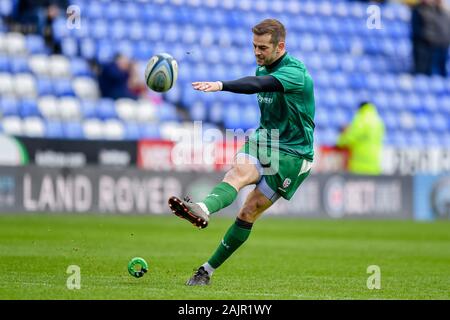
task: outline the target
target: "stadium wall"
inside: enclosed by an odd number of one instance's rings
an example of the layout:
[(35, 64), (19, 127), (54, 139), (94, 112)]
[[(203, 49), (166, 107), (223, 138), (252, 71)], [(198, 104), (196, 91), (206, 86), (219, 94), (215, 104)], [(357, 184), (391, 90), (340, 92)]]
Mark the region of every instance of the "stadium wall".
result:
[[(134, 168), (87, 166), (80, 168), (46, 168), (33, 165), (26, 166), (0, 167), (0, 212), (7, 213), (37, 212), (62, 213), (142, 214), (168, 214), (167, 199), (173, 195), (179, 196), (190, 195), (195, 202), (204, 197), (218, 181), (222, 179), (223, 174), (219, 172), (211, 172), (207, 173), (151, 171)], [(268, 210), (268, 215), (316, 218), (356, 218), (411, 219), (415, 217), (413, 213), (413, 177), (401, 175), (370, 177), (335, 174), (312, 174), (300, 188), (291, 201), (280, 200)], [(224, 214), (234, 215), (243, 203), (247, 194), (254, 187), (250, 186), (240, 191), (237, 201), (223, 211)]]

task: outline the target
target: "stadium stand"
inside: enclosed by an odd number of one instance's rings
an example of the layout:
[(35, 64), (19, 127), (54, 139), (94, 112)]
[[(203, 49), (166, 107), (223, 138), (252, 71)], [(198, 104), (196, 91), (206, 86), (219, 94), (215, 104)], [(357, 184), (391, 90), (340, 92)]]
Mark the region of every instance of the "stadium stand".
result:
[[(411, 76), (410, 9), (401, 3), (387, 3), (382, 6), (382, 29), (367, 29), (367, 4), (343, 0), (263, 1), (238, 0), (208, 1), (178, 0), (136, 1), (74, 0), (70, 2), (80, 7), (81, 28), (68, 28), (65, 16), (56, 19), (53, 24), (53, 33), (56, 41), (61, 43), (62, 54), (50, 54), (42, 36), (34, 34), (24, 35), (8, 29), (7, 17), (14, 14), (17, 0), (1, 0), (0, 11), (0, 104), (2, 131), (11, 134), (66, 138), (132, 139), (161, 137), (169, 122), (169, 128), (183, 127), (183, 114), (189, 114), (189, 120), (201, 120), (216, 126), (247, 129), (258, 125), (259, 110), (253, 96), (219, 93), (214, 96), (193, 91), (190, 82), (195, 81), (237, 78), (254, 73), (255, 65), (251, 45), (251, 26), (268, 16), (277, 18), (284, 22), (288, 31), (287, 50), (305, 62), (315, 82), (317, 132), (315, 136), (317, 144), (334, 145), (338, 132), (350, 119), (359, 102), (363, 100), (374, 100), (387, 126), (387, 144), (400, 146), (412, 143), (419, 145), (440, 145), (448, 143), (448, 139), (438, 139), (439, 135), (450, 133), (450, 80), (437, 76)], [(109, 62), (118, 51), (138, 61), (142, 75), (148, 58), (157, 53), (169, 52), (179, 62), (179, 77), (175, 87), (156, 101), (144, 97), (137, 101), (126, 99), (110, 100), (99, 97), (98, 83), (91, 67), (91, 61)]]

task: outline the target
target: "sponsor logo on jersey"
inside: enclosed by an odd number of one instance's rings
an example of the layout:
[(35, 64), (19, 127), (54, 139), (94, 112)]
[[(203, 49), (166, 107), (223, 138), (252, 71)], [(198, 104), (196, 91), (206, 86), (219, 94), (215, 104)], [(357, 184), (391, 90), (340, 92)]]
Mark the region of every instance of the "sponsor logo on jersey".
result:
[(261, 96), (258, 92), (257, 96), (258, 102), (261, 103), (272, 104), (273, 102), (273, 98), (271, 97), (265, 97)]
[(291, 183), (291, 179), (290, 178), (286, 178), (283, 183), (283, 188), (287, 188)]

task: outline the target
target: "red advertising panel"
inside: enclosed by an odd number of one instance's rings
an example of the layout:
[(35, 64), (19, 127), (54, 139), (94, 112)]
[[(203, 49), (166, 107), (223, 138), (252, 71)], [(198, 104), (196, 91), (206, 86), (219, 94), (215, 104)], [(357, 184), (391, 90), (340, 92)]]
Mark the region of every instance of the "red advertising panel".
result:
[(173, 169), (173, 165), (171, 156), (174, 145), (174, 142), (165, 140), (140, 140), (138, 143), (138, 151), (137, 164), (139, 168), (158, 170), (165, 171)]

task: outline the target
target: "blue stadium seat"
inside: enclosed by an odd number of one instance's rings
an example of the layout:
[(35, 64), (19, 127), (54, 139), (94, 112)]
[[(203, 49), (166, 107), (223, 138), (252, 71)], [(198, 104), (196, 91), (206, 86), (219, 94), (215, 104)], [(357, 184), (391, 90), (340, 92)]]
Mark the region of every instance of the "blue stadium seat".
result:
[(134, 123), (126, 123), (124, 124), (125, 128), (124, 139), (129, 140), (138, 140), (141, 138), (141, 134), (140, 129), (138, 125)]
[(398, 88), (398, 86), (399, 86), (397, 78), (394, 75), (390, 74), (383, 74), (381, 80), (380, 78), (381, 84), (381, 89), (387, 92), (392, 92), (400, 90)]
[(428, 131), (432, 128), (430, 120), (427, 114), (425, 113), (419, 113), (417, 114), (416, 115), (416, 128), (420, 131), (425, 132), (423, 131)]
[(330, 114), (325, 108), (321, 108), (320, 106), (316, 109), (315, 120), (314, 118), (316, 127), (321, 128), (326, 128), (330, 126)]
[(246, 130), (254, 128), (255, 129), (258, 127), (260, 118), (260, 112), (259, 107), (255, 104), (248, 104), (246, 105), (245, 105), (241, 113), (242, 121), (241, 120), (242, 128), (242, 129)]
[(439, 103), (435, 96), (433, 94), (429, 93), (427, 94), (422, 96), (422, 102), (423, 106), (426, 110), (430, 112), (437, 111), (439, 110)]
[(428, 148), (430, 146), (433, 147), (437, 147), (441, 145), (441, 136), (438, 134), (432, 131), (428, 131), (430, 132), (426, 132), (424, 139), (425, 140), (425, 144)]
[(356, 90), (364, 89), (367, 87), (366, 78), (365, 74), (359, 73), (354, 73), (349, 75), (350, 80), (349, 81), (350, 87)]
[(407, 108), (410, 110), (417, 112), (422, 111), (424, 110), (421, 98), (418, 94), (413, 92), (406, 95), (406, 101), (405, 108)]
[(160, 105), (159, 105), (157, 109), (157, 118), (161, 121), (178, 121), (178, 115), (176, 109), (177, 108), (173, 105), (168, 103), (164, 103)]
[(64, 137), (70, 139), (83, 139), (84, 135), (82, 126), (80, 122), (68, 122), (63, 124)]
[(225, 26), (227, 22), (227, 12), (221, 10), (215, 9), (213, 10), (209, 10), (208, 9), (210, 18), (209, 23), (214, 27), (218, 27)]
[(0, 55), (0, 72), (10, 72), (10, 65), (9, 63), (10, 59), (9, 57), (4, 55)]
[(146, 41), (140, 41), (136, 42), (135, 40), (134, 45), (134, 50), (133, 48), (134, 53), (134, 57), (136, 60), (143, 61), (147, 62), (147, 61), (152, 55), (152, 47), (150, 43)]
[(399, 147), (404, 147), (409, 145), (409, 141), (408, 141), (407, 137), (409, 133), (405, 133), (399, 130), (395, 130), (393, 131), (388, 133), (391, 139), (393, 145)]
[(353, 56), (349, 55), (342, 55), (340, 61), (341, 59), (340, 65), (340, 69), (347, 74), (355, 71), (356, 69), (356, 62)]
[(340, 101), (342, 108), (344, 108), (348, 110), (354, 110), (357, 106), (359, 103), (359, 101), (357, 101), (357, 97), (353, 91), (351, 90), (343, 90), (342, 92), (341, 90)]
[(332, 38), (332, 47), (334, 52), (343, 53), (348, 52), (350, 47), (349, 40), (341, 35), (340, 35)]
[(450, 118), (450, 95), (445, 95), (447, 96), (442, 96), (440, 100), (440, 111), (443, 112), (445, 112)]
[(83, 15), (86, 15), (87, 18), (92, 19), (100, 18), (105, 16), (104, 9), (103, 5), (98, 1), (93, 1), (91, 2), (83, 8)]
[(399, 112), (405, 109), (406, 101), (406, 100), (403, 95), (398, 92), (392, 93), (394, 94), (389, 95), (389, 98), (390, 108)]
[(97, 108), (97, 117), (102, 120), (114, 118), (117, 118), (117, 115), (114, 103), (114, 100), (107, 98), (102, 98), (98, 101)]
[(104, 39), (99, 42), (97, 48), (96, 56), (99, 62), (102, 63), (107, 63), (111, 61), (116, 53), (117, 53), (116, 49), (116, 45), (111, 42), (112, 41), (106, 40)]
[(97, 118), (97, 104), (98, 102), (94, 100), (83, 100), (80, 109), (81, 109), (80, 112), (83, 119), (96, 118)]
[(322, 72), (314, 76), (314, 82), (316, 87), (324, 88), (328, 88), (331, 86), (332, 80), (328, 72)]
[(313, 35), (313, 34), (308, 33), (304, 33), (301, 39), (298, 44), (298, 49), (303, 52), (314, 52), (317, 44)]
[(334, 112), (332, 117), (334, 128), (338, 129), (338, 130), (343, 128), (351, 123), (352, 117), (352, 115), (347, 111), (341, 108), (339, 108)]
[(436, 75), (433, 75), (429, 80), (429, 86), (431, 90), (434, 94), (444, 94), (446, 90), (445, 84), (446, 78)]
[(27, 73), (31, 72), (29, 67), (27, 59), (24, 57), (14, 57), (10, 59), (10, 69), (12, 73)]
[[(161, 25), (155, 22), (151, 22), (146, 29), (146, 34), (147, 40), (153, 41), (154, 42), (163, 41), (163, 37), (164, 33), (162, 28)], [(189, 38), (189, 34), (187, 34), (186, 37), (183, 37), (183, 40), (186, 41), (186, 38)], [(189, 28), (187, 32), (191, 31), (189, 30)], [(194, 37), (196, 36), (194, 33)], [(194, 40), (193, 38), (192, 43)]]
[(95, 38), (96, 39), (102, 39), (108, 37), (109, 33), (111, 32), (110, 29), (110, 25), (109, 25), (107, 20), (103, 18), (91, 21), (91, 36)]
[(332, 89), (327, 89), (326, 92), (325, 90), (323, 95), (324, 101), (324, 105), (330, 109), (333, 110), (340, 107), (339, 104), (339, 99), (337, 91)]
[(442, 135), (440, 135), (440, 145), (443, 147), (449, 148), (450, 146), (450, 133), (448, 132), (447, 132)]
[(135, 41), (140, 41), (145, 38), (145, 35), (146, 29), (144, 24), (139, 22), (139, 21), (133, 20), (129, 26), (128, 35), (128, 37), (129, 39)]
[(450, 127), (449, 126), (450, 124), (448, 119), (449, 119), (444, 113), (440, 112), (437, 112), (430, 115), (429, 118), (432, 125), (431, 128), (433, 131), (440, 134), (445, 134), (443, 133), (449, 132)]
[(59, 97), (64, 96), (75, 96), (74, 90), (73, 89), (71, 80), (67, 78), (64, 78), (60, 79), (54, 79), (53, 82), (53, 91), (55, 95)]
[(201, 101), (196, 101), (190, 108), (190, 116), (193, 121), (205, 121), (207, 118), (207, 110), (206, 105), (205, 103)]
[(4, 0), (0, 2), (0, 16), (6, 17), (11, 15), (14, 13), (15, 5), (17, 5), (17, 0)]
[(337, 72), (332, 74), (331, 81), (332, 86), (339, 90), (342, 90), (348, 88), (348, 82), (347, 78), (345, 74), (340, 72)]
[(39, 96), (50, 95), (51, 95), (55, 94), (53, 90), (53, 86), (52, 81), (50, 78), (44, 77), (38, 77), (37, 80), (37, 92)]
[(65, 18), (59, 17), (61, 18), (56, 18), (52, 25), (52, 30), (53, 36), (56, 41), (58, 41), (65, 37), (67, 37), (70, 35), (70, 31), (67, 27), (67, 23)]
[(72, 58), (71, 62), (70, 60), (71, 66), (71, 74), (76, 77), (77, 76), (92, 76), (93, 74), (91, 69), (88, 64), (86, 60), (81, 58)]
[(78, 42), (75, 38), (71, 37), (66, 37), (61, 40), (61, 48), (63, 55), (70, 57), (74, 57), (78, 55)]
[(377, 91), (381, 90), (382, 84), (382, 76), (379, 74), (375, 73), (372, 73), (368, 74), (366, 79), (367, 83), (367, 85), (370, 90)]
[(19, 103), (15, 98), (9, 97), (3, 96), (5, 97), (0, 97), (0, 112), (2, 116), (15, 116), (19, 115)]
[(57, 121), (49, 121), (45, 123), (45, 136), (48, 138), (63, 138), (65, 137), (63, 125), (61, 122)]
[(132, 1), (128, 1), (128, 2), (121, 4), (120, 12), (120, 16), (126, 19), (131, 22), (133, 21), (137, 21), (140, 17), (140, 12), (142, 9), (141, 3), (140, 2), (136, 3)]
[(27, 35), (26, 38), (26, 43), (27, 49), (30, 54), (40, 54), (47, 53), (47, 48), (46, 48), (44, 40), (42, 36), (34, 35)]
[(239, 105), (235, 104), (230, 104), (232, 105), (227, 106), (227, 110), (224, 114), (224, 118), (223, 119), (225, 127), (231, 129), (235, 129), (242, 128), (242, 124), (241, 111)]
[(225, 107), (221, 102), (217, 101), (213, 103), (212, 103), (209, 109), (209, 116), (208, 118), (211, 122), (216, 123), (221, 123), (223, 120)]
[(328, 36), (319, 36), (316, 40), (317, 45), (317, 49), (319, 52), (328, 53), (332, 51), (332, 42)]
[[(208, 49), (208, 53), (206, 57), (206, 62), (211, 64), (212, 65), (219, 63), (220, 63), (223, 55), (222, 52), (222, 50), (217, 47), (212, 47)], [(209, 68), (208, 70), (210, 70)]]
[(335, 129), (331, 128), (327, 128), (323, 130), (322, 129), (320, 133), (316, 134), (316, 136), (320, 136), (321, 143), (326, 146), (335, 146), (338, 138), (339, 132)]
[(131, 41), (127, 40), (122, 40), (117, 43), (116, 51), (130, 58), (135, 57), (134, 48), (134, 46)]
[(161, 134), (159, 126), (156, 124), (146, 124), (141, 126), (140, 127), (140, 137), (143, 139), (157, 139), (161, 138)]
[(150, 21), (154, 21), (156, 20), (158, 15), (159, 15), (158, 4), (152, 3), (146, 3), (140, 2), (139, 4), (140, 12), (140, 16), (139, 18), (142, 23), (147, 23)]
[(164, 96), (166, 101), (167, 101), (172, 104), (176, 104), (175, 105), (181, 102), (182, 93), (181, 91), (181, 87), (179, 84), (175, 84), (175, 86), (170, 89)]
[(89, 38), (81, 40), (80, 45), (80, 53), (82, 57), (88, 59), (94, 59), (92, 58), (96, 57), (96, 46), (97, 48), (96, 42), (92, 39)]
[(125, 21), (123, 20), (115, 20), (115, 21), (108, 25), (109, 26), (108, 31), (108, 37), (109, 37), (115, 40), (120, 40), (126, 37), (129, 31), (127, 30), (129, 29)]
[(430, 91), (429, 86), (429, 80), (427, 76), (421, 75), (417, 75), (419, 76), (415, 76), (414, 81), (414, 88), (416, 92), (421, 93), (426, 93)]
[[(175, 21), (176, 11), (177, 10), (175, 7), (169, 6), (164, 6), (161, 8), (157, 9), (159, 14), (156, 16), (154, 17), (157, 19), (163, 24), (169, 23)], [(192, 19), (195, 20), (195, 18)]]
[(125, 14), (123, 6), (123, 2), (122, 4), (117, 1), (110, 1), (112, 2), (107, 2), (103, 4), (103, 13), (108, 20), (110, 21), (114, 21), (121, 18), (124, 14)]
[(321, 59), (323, 68), (324, 68), (330, 71), (336, 71), (338, 70), (340, 66), (340, 62), (338, 57), (335, 55), (325, 54), (321, 54), (323, 55), (319, 55), (320, 59)]
[(380, 112), (381, 115), (384, 121), (385, 125), (388, 130), (394, 130), (399, 128), (399, 120), (397, 114), (391, 111), (387, 111), (385, 112)]
[(423, 132), (416, 131), (412, 131), (414, 132), (409, 133), (406, 138), (407, 141), (410, 146), (421, 147), (425, 146), (426, 144), (425, 138)]
[(19, 113), (22, 118), (31, 117), (40, 117), (41, 115), (37, 105), (36, 101), (32, 99), (25, 99), (20, 102)]
[(372, 70), (376, 73), (380, 73), (385, 74), (389, 72), (390, 66), (389, 64), (384, 57), (380, 56), (375, 56), (373, 57), (372, 58)]

